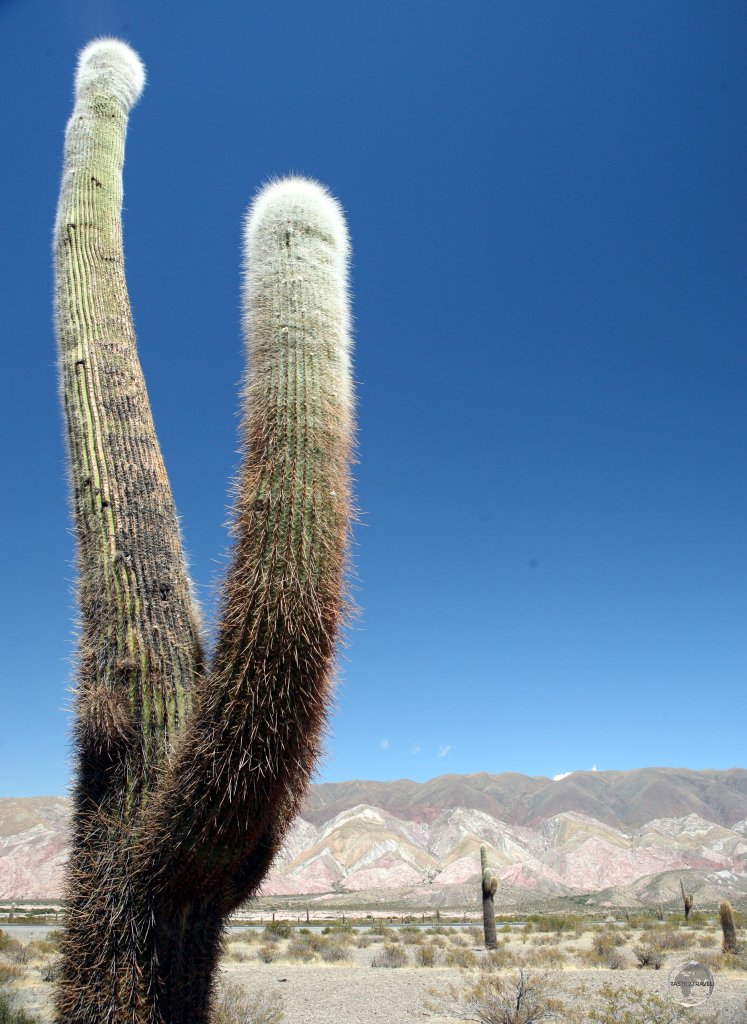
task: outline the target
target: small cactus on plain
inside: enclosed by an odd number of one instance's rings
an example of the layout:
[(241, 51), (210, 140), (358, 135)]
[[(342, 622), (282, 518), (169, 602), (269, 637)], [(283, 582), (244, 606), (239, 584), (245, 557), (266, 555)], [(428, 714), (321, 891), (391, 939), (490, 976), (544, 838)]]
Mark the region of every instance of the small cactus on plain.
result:
[(680, 879), (680, 885), (684, 908), (685, 921), (688, 921), (693, 905), (694, 900), (692, 894), (685, 891), (684, 882)]
[(498, 884), (497, 876), (491, 874), (488, 868), (486, 846), (482, 844), (480, 848), (481, 866), (481, 879), (484, 938), (486, 949), (495, 949), (497, 944), (494, 903), (494, 898)]

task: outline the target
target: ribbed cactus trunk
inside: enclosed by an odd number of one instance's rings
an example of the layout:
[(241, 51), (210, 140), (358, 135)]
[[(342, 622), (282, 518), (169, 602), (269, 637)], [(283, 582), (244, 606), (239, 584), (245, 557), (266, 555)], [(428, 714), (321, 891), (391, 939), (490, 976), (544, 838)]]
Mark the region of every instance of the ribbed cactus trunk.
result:
[(498, 881), (496, 876), (492, 875), (488, 868), (487, 857), (487, 849), (484, 845), (480, 847), (481, 865), (481, 877), (483, 920), (485, 945), (489, 950), (497, 947), (497, 941), (494, 902), (494, 896), (497, 889)]
[(62, 186), (55, 230), (56, 314), (60, 379), (68, 446), (74, 522), (77, 536), (80, 624), (75, 736), (77, 779), (57, 1020), (66, 1024), (199, 1024), (207, 1020), (224, 919), (232, 909), (256, 892), (301, 801), (318, 752), (343, 601), (343, 578), (350, 513), (349, 459), (353, 429), (346, 226), (337, 204), (318, 184), (293, 178), (270, 185), (255, 200), (246, 223), (245, 328), (251, 372), (243, 396), (244, 461), (236, 497), (234, 554), (224, 588), (215, 652), (208, 667), (181, 548), (177, 516), (157, 440), (137, 351), (125, 281), (121, 226), (122, 170), (128, 115), (144, 84), (143, 68), (135, 52), (116, 40), (97, 40), (82, 52), (77, 73), (75, 107), (67, 128)]
[(680, 884), (684, 910), (685, 921), (687, 922), (692, 909), (694, 900), (692, 894), (686, 893), (684, 883), (681, 878)]
[(719, 915), (723, 938), (723, 943), (722, 948), (725, 953), (737, 954), (740, 950), (740, 945), (738, 941), (733, 909), (729, 901), (721, 900), (719, 908)]

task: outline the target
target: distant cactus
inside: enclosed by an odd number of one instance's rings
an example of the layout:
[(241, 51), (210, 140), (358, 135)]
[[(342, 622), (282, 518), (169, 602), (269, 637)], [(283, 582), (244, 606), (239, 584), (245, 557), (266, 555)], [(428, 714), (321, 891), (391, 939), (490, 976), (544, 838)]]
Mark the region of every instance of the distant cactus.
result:
[(740, 947), (737, 938), (733, 909), (729, 901), (721, 900), (719, 908), (719, 914), (723, 937), (723, 950), (727, 953), (739, 953)]
[(684, 907), (685, 920), (687, 923), (694, 902), (692, 894), (686, 893), (683, 881), (681, 878), (680, 883), (681, 891)]
[(661, 902), (657, 904), (656, 917), (659, 922), (663, 922), (665, 919), (665, 915), (663, 906)]
[(491, 949), (497, 946), (496, 924), (495, 920), (494, 899), (498, 884), (498, 878), (490, 873), (487, 862), (487, 848), (483, 844), (480, 848), (481, 864), (481, 878), (484, 936), (486, 948)]
[[(214, 654), (206, 666), (199, 621), (183, 559), (176, 511), (157, 440), (137, 351), (125, 279), (121, 223), (122, 169), (129, 112), (146, 79), (139, 56), (119, 40), (102, 39), (87, 46), (79, 57), (74, 111), (67, 127), (62, 183), (55, 230), (56, 312), (60, 382), (66, 428), (78, 559), (80, 626), (75, 736), (77, 776), (57, 1009), (58, 1024), (206, 1024), (224, 922), (230, 912), (256, 892), (295, 815), (317, 759), (343, 602), (343, 578), (350, 513), (349, 459), (352, 429), (347, 229), (338, 205), (319, 184), (298, 178), (274, 182), (256, 197), (245, 225), (244, 323), (251, 373), (243, 393), (243, 466), (236, 492), (233, 559), (225, 580)], [(209, 361), (216, 340), (209, 337), (199, 358)]]

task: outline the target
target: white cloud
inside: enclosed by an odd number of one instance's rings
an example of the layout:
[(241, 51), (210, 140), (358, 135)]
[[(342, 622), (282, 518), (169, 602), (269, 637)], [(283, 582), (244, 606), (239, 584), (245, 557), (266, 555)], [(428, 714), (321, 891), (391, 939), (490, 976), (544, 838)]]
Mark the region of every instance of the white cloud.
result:
[(420, 753), (421, 749), (421, 745), (417, 744), (413, 746), (411, 751), (412, 755), (416, 755)]
[[(568, 772), (560, 773), (553, 776), (553, 781), (560, 781), (564, 779), (574, 773), (572, 770)], [(593, 772), (597, 772), (599, 770), (595, 763), (590, 770)]]
[(389, 739), (387, 738), (383, 738), (380, 742), (380, 749), (385, 750), (389, 749), (390, 743)]
[(452, 748), (450, 744), (446, 745), (441, 745), (438, 750), (438, 757), (444, 757), (448, 755)]

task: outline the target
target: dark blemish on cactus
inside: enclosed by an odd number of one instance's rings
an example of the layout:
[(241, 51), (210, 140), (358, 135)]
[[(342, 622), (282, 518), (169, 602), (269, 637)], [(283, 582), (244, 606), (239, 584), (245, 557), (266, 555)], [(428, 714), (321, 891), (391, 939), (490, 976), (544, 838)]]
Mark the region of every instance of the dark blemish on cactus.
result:
[(159, 592), (162, 600), (166, 601), (171, 590), (171, 585), (167, 583), (159, 583)]
[(285, 236), (285, 241), (286, 247), (290, 247), (291, 235), (291, 231), (287, 230), (286, 229)]
[(80, 366), (81, 367), (85, 366), (85, 360), (83, 359), (80, 359), (76, 360), (75, 365), (76, 368)]
[(252, 509), (255, 512), (260, 512), (264, 511), (265, 505), (264, 500), (258, 499), (253, 502)]
[(91, 182), (95, 184), (98, 188), (102, 187), (102, 183), (94, 176), (91, 177)]

